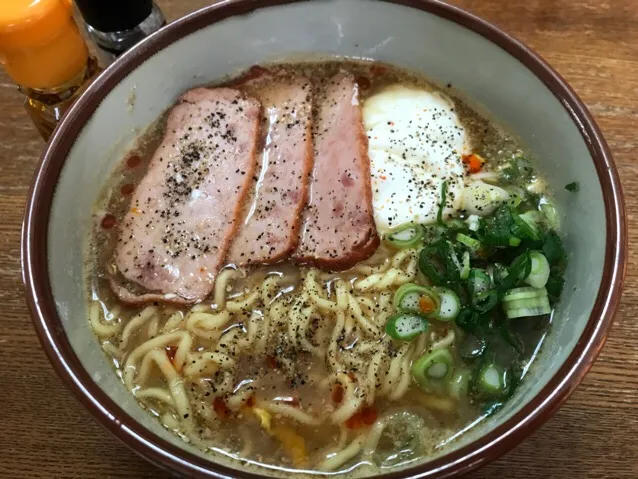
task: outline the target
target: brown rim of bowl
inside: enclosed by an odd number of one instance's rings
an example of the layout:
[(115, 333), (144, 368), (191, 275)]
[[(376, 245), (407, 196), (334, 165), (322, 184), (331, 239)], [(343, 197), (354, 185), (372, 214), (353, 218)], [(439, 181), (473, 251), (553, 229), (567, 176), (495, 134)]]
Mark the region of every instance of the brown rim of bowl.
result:
[[(226, 0), (187, 15), (153, 35), (128, 52), (97, 79), (78, 100), (55, 131), (43, 155), (30, 190), (22, 234), (23, 280), (27, 290), (28, 303), (37, 333), (52, 364), (76, 396), (107, 429), (135, 451), (155, 464), (190, 477), (235, 477), (258, 478), (263, 476), (228, 468), (176, 447), (140, 425), (105, 394), (84, 369), (71, 347), (60, 324), (50, 286), (47, 259), (47, 240), (49, 216), (56, 184), (64, 162), (78, 134), (109, 91), (144, 61), (168, 45), (193, 32), (229, 17), (248, 13), (258, 8), (293, 3), (294, 0)], [(607, 242), (601, 286), (588, 323), (569, 357), (538, 395), (508, 420), (486, 435), (467, 445), (424, 464), (380, 476), (387, 479), (406, 477), (449, 477), (468, 472), (504, 454), (544, 422), (570, 395), (589, 369), (602, 348), (619, 302), (625, 272), (627, 235), (624, 206), (620, 183), (611, 153), (599, 129), (583, 104), (571, 88), (544, 60), (521, 43), (489, 23), (456, 7), (432, 0), (385, 0), (421, 10), (456, 23), (481, 35), (516, 58), (541, 80), (563, 105), (579, 129), (595, 163), (605, 202)]]

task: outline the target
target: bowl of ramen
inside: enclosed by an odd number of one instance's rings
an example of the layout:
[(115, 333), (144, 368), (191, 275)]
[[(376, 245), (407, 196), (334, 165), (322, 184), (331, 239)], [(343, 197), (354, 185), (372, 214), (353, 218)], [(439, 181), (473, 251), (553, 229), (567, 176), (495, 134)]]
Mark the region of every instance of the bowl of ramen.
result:
[(304, 2), (238, 0), (219, 3), (178, 20), (126, 54), (97, 79), (63, 120), (46, 149), (32, 188), (23, 233), (23, 272), (34, 323), (51, 362), (78, 398), (108, 430), (148, 460), (186, 477), (297, 477), (338, 474), (348, 477), (447, 477), (464, 473), (502, 454), (540, 425), (573, 392), (601, 349), (620, 296), (626, 253), (623, 201), (613, 159), (593, 119), (567, 84), (533, 52), (483, 20), (441, 2), (343, 0)]

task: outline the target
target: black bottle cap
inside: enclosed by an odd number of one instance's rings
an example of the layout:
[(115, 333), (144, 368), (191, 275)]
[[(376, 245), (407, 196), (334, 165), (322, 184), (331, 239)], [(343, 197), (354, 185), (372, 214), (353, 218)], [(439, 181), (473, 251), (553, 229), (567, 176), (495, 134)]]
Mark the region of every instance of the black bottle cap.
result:
[(95, 29), (102, 32), (114, 32), (132, 29), (141, 23), (151, 14), (153, 6), (153, 0), (76, 0), (77, 5), (86, 23)]

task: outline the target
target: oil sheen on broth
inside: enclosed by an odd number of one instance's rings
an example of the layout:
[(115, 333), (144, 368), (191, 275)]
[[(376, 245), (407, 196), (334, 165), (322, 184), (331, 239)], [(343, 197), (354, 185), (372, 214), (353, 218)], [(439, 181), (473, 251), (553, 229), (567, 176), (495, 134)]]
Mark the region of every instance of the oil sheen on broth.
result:
[[(116, 272), (113, 257), (120, 222), (131, 206), (130, 199), (164, 133), (165, 118), (160, 118), (114, 171), (97, 206), (87, 262), (91, 325), (121, 379), (143, 407), (169, 429), (200, 448), (233, 457), (246, 464), (283, 470), (350, 471), (355, 475), (366, 475), (423, 460), (453, 443), (462, 430), (497, 412), (527, 374), (550, 326), (551, 311), (560, 294), (566, 255), (558, 231), (558, 217), (543, 179), (513, 136), (459, 100), (450, 89), (437, 89), (420, 76), (384, 64), (340, 61), (266, 66), (279, 75), (304, 75), (318, 88), (342, 69), (355, 75), (369, 143), (374, 213), (382, 244), (370, 258), (345, 271), (332, 272), (284, 260), (270, 266), (224, 266), (208, 299), (188, 307), (152, 302), (131, 307), (115, 297), (107, 279)], [(399, 152), (391, 135), (403, 127), (409, 145)], [(404, 195), (419, 178), (427, 178), (421, 193)], [(421, 108), (427, 118), (419, 123), (415, 108)], [(445, 128), (462, 133), (446, 136)], [(263, 73), (254, 68), (248, 76)]]

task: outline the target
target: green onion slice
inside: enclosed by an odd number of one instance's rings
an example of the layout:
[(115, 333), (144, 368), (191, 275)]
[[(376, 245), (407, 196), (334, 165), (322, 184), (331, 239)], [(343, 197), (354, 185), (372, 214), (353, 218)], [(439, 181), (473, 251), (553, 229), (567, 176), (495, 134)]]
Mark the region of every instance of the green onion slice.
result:
[(462, 233), (457, 233), (456, 239), (459, 243), (463, 244), (469, 248), (473, 251), (477, 251), (481, 247), (481, 243), (480, 241)]
[(437, 316), (440, 321), (450, 321), (455, 319), (460, 312), (461, 306), (460, 300), (457, 294), (450, 289), (442, 287), (433, 288), (439, 299), (438, 315)]
[(472, 296), (475, 296), (490, 289), (491, 289), (491, 280), (486, 271), (482, 269), (475, 268), (470, 271), (468, 279), (468, 285), (469, 291)]
[(428, 329), (429, 323), (423, 315), (415, 314), (403, 313), (389, 317), (386, 326), (386, 331), (392, 338), (405, 341), (410, 341)]
[(487, 397), (495, 398), (505, 396), (509, 387), (509, 375), (508, 371), (493, 363), (488, 363), (481, 368), (478, 375), (477, 388), (481, 394)]
[(542, 288), (546, 285), (550, 275), (550, 265), (546, 257), (541, 253), (537, 251), (530, 252), (531, 264), (531, 269), (529, 274), (525, 280), (525, 282), (535, 288)]
[(551, 312), (547, 290), (544, 288), (516, 288), (507, 292), (503, 298), (503, 308), (508, 319), (513, 319), (521, 317), (529, 317), (550, 314)]
[(517, 208), (527, 197), (527, 193), (522, 188), (515, 186), (511, 185), (504, 188), (509, 193), (510, 197), (507, 203), (510, 207)]
[(478, 312), (485, 313), (491, 310), (497, 305), (498, 301), (498, 292), (494, 289), (484, 291), (472, 296), (472, 305)]
[(529, 251), (527, 251), (516, 258), (512, 263), (508, 270), (508, 274), (502, 284), (507, 286), (506, 289), (516, 286), (516, 283), (524, 281), (529, 275), (531, 271), (531, 257)]
[[(398, 288), (394, 295), (393, 304), (396, 309), (402, 312), (409, 312), (431, 314), (429, 313), (437, 314), (441, 303), (441, 299), (435, 290), (412, 283), (407, 283)], [(423, 311), (421, 307), (420, 301), (423, 296), (427, 296), (431, 301), (434, 307), (432, 311)]]
[(551, 313), (551, 308), (548, 297), (541, 297), (536, 299), (516, 301), (509, 303), (504, 303), (503, 306), (508, 319), (512, 319), (524, 317), (530, 317), (546, 315)]
[(512, 231), (517, 237), (528, 238), (535, 241), (541, 240), (541, 232), (538, 223), (538, 213), (536, 212), (531, 211), (519, 215), (515, 214), (513, 216), (514, 222), (514, 226), (512, 227)]
[(514, 247), (516, 247), (520, 245), (521, 241), (521, 239), (515, 236), (513, 236), (509, 238), (509, 246)]
[(443, 213), (445, 206), (447, 198), (447, 194), (448, 186), (447, 179), (442, 184), (441, 190), (440, 203), (438, 208), (437, 217), (437, 223), (441, 226), (445, 226), (443, 219)]
[(571, 192), (578, 192), (579, 190), (579, 182), (573, 182), (566, 185), (565, 184), (565, 189)]
[(538, 298), (538, 297), (547, 296), (547, 292), (545, 288), (523, 287), (515, 288), (507, 291), (503, 297), (503, 302), (519, 301), (518, 300)]
[(413, 223), (406, 223), (393, 229), (386, 237), (386, 241), (397, 248), (404, 249), (416, 246), (420, 243), (424, 235), (423, 227), (421, 225)]
[(428, 354), (425, 354), (419, 358), (412, 364), (411, 371), (414, 379), (420, 387), (427, 390), (434, 384), (439, 383), (445, 383), (449, 381), (453, 373), (453, 358), (450, 352), (447, 348), (440, 348)]
[(456, 283), (460, 279), (461, 265), (452, 244), (448, 240), (441, 239), (424, 248), (421, 252), (419, 258), (419, 267), (422, 273), (430, 279), (435, 285), (439, 286)]
[(557, 230), (560, 225), (560, 220), (559, 215), (555, 206), (552, 200), (546, 197), (542, 197), (539, 202), (539, 208), (542, 215), (545, 223), (549, 229), (553, 230)]
[(467, 251), (463, 253), (462, 262), (462, 266), (460, 272), (460, 279), (464, 280), (468, 279), (470, 272), (470, 255)]

